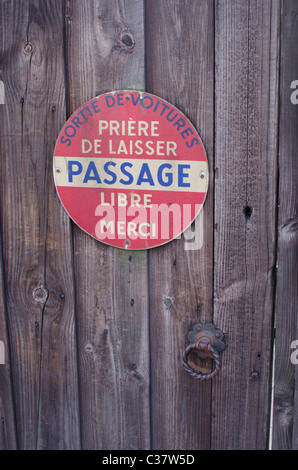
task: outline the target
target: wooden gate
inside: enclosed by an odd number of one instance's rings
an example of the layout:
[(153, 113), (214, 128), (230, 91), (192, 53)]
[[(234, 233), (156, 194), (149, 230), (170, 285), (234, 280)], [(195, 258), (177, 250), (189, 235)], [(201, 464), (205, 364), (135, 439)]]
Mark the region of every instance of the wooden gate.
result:
[[(4, 350), (0, 368), (0, 449), (268, 449), (298, 449), (297, 374), (292, 357), (298, 334), (297, 311), (297, 269), (298, 149), (297, 108), (291, 101), (291, 83), (298, 78), (298, 1), (292, 0), (1, 0), (1, 80), (4, 84), (5, 102), (0, 106), (1, 132), (1, 265), (0, 340)], [(55, 141), (66, 118), (89, 99), (106, 91), (123, 89), (145, 90), (169, 101), (187, 115), (199, 132), (207, 149), (210, 175), (208, 196), (198, 222), (200, 243), (196, 243), (195, 232), (153, 250), (127, 252), (97, 242), (72, 223), (58, 200), (53, 181), (52, 162)], [(181, 364), (189, 329), (198, 321), (210, 322), (228, 334), (220, 372), (212, 381), (199, 381), (188, 375)]]

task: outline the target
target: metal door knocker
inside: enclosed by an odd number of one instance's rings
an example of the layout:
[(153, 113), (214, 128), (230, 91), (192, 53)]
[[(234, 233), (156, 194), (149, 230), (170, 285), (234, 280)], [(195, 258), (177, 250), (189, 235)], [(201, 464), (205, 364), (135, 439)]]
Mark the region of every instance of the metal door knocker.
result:
[[(220, 354), (225, 348), (225, 334), (211, 323), (204, 324), (195, 324), (192, 328), (192, 330), (188, 332), (187, 337), (190, 344), (188, 345), (183, 354), (183, 364), (187, 372), (192, 376), (200, 380), (208, 380), (213, 378), (218, 373), (221, 368), (221, 363)], [(205, 359), (210, 358), (214, 360), (215, 366), (211, 373), (203, 373), (191, 367), (188, 362), (189, 355), (192, 351), (196, 352), (200, 359)]]

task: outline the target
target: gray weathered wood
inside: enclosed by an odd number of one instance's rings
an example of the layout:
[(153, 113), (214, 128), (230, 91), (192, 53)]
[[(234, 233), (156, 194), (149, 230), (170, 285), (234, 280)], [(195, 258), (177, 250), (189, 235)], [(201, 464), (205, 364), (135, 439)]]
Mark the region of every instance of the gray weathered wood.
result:
[[(0, 357), (0, 435), (0, 450), (16, 450), (17, 446), (14, 405), (13, 404), (13, 397), (11, 380), (10, 359), (10, 352), (6, 318), (5, 299), (3, 280), (2, 258), (1, 256), (0, 278), (1, 282), (0, 287), (0, 339), (1, 343), (0, 348), (1, 352)], [(0, 122), (3, 122), (3, 109), (0, 108)]]
[[(128, 252), (112, 248), (93, 239), (74, 226), (74, 261), (76, 281), (76, 297), (78, 328), (81, 409), (82, 413), (81, 431), (84, 449), (146, 449), (150, 447), (149, 390), (148, 313), (147, 252)], [(143, 90), (145, 86), (144, 65), (144, 7), (143, 0), (107, 1), (94, 1), (82, 2), (77, 0), (70, 3), (66, 11), (67, 66), (68, 78), (69, 114), (93, 97), (106, 91), (121, 89), (134, 89)]]
[[(11, 349), (11, 365), (15, 399), (19, 449), (66, 449), (79, 447), (78, 398), (76, 366), (76, 348), (74, 330), (74, 312), (70, 225), (55, 195), (52, 173), (52, 152), (59, 128), (65, 118), (64, 85), (64, 66), (62, 44), (62, 6), (60, 1), (36, 1), (2, 2), (4, 12), (2, 70), (5, 85), (6, 101), (1, 132), (2, 166), (1, 187), (3, 243), (3, 253), (9, 336)], [(61, 300), (61, 293), (65, 293), (65, 300)]]
[(188, 375), (182, 365), (182, 354), (187, 345), (186, 336), (192, 325), (199, 320), (212, 320), (213, 248), (213, 58), (214, 45), (213, 10), (213, 2), (204, 0), (196, 1), (188, 0), (187, 9), (183, 0), (152, 0), (146, 4), (147, 60), (147, 90), (167, 100), (176, 106), (189, 117), (199, 132), (207, 149), (210, 175), (208, 194), (204, 209), (203, 246), (200, 250), (185, 250), (185, 238), (174, 241), (162, 247), (151, 250), (149, 254), (150, 268), (149, 274), (150, 292), (150, 343), (151, 361), (152, 445), (154, 449), (209, 449), (210, 442), (211, 383), (199, 382)]
[[(5, 84), (5, 104), (0, 106), (1, 205), (0, 308), (0, 340), (5, 344), (5, 365), (0, 364), (0, 449), (151, 449), (159, 450), (222, 449), (266, 449), (269, 441), (273, 328), (276, 324), (272, 449), (298, 449), (297, 368), (291, 362), (291, 343), (298, 338), (297, 191), (297, 106), (290, 102), (292, 80), (297, 80), (298, 0), (88, 0), (0, 1), (0, 79)], [(101, 93), (118, 89), (147, 90), (171, 102), (187, 115), (198, 130), (207, 149), (210, 175), (208, 196), (202, 212), (199, 249), (184, 238), (144, 253), (114, 249), (93, 239), (71, 222), (60, 204), (53, 184), (52, 159), (54, 145), (65, 118), (88, 100)], [(187, 344), (186, 333), (197, 321), (211, 321), (228, 334), (222, 369), (212, 382), (202, 383), (189, 376), (182, 367), (182, 353)]]
[(298, 338), (298, 266), (297, 262), (298, 236), (298, 168), (297, 153), (298, 139), (297, 135), (298, 117), (298, 105), (292, 104), (290, 99), (293, 92), (291, 85), (292, 81), (298, 80), (298, 53), (297, 49), (298, 33), (298, 6), (297, 1), (287, 0), (282, 2), (281, 29), (281, 59), (280, 82), (280, 112), (279, 135), (279, 194), (278, 227), (279, 232), (278, 245), (278, 263), (276, 305), (275, 373), (274, 388), (273, 449), (283, 450), (298, 449), (298, 437), (297, 418), (298, 414), (297, 377), (297, 368), (291, 362), (291, 343)]
[(218, 379), (214, 381), (213, 395), (212, 449), (265, 449), (268, 445), (271, 364), (272, 356), (272, 330), (274, 307), (274, 289), (276, 233), (277, 135), (278, 46), (279, 2), (267, 0), (260, 2), (254, 0), (247, 2), (240, 1), (228, 2), (216, 0), (216, 14), (215, 138), (215, 198), (214, 271), (215, 275), (214, 304), (214, 322), (228, 334), (227, 348), (224, 354), (224, 364)]

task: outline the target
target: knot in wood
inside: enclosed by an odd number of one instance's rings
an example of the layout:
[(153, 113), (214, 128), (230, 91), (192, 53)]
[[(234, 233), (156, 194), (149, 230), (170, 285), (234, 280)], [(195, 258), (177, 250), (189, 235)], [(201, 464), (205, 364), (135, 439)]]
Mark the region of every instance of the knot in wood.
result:
[(87, 343), (85, 346), (85, 351), (88, 353), (92, 353), (93, 351), (93, 347), (91, 343)]
[(25, 44), (24, 49), (24, 50), (27, 54), (31, 53), (33, 48), (32, 47), (32, 46), (29, 42)]
[(131, 33), (127, 31), (123, 32), (122, 33), (120, 36), (120, 40), (126, 47), (126, 48), (130, 50), (134, 48), (135, 44), (134, 38), (133, 37)]
[(34, 289), (33, 293), (33, 297), (35, 301), (41, 302), (45, 302), (47, 300), (48, 296), (48, 292), (46, 288), (42, 287), (37, 287), (39, 288)]

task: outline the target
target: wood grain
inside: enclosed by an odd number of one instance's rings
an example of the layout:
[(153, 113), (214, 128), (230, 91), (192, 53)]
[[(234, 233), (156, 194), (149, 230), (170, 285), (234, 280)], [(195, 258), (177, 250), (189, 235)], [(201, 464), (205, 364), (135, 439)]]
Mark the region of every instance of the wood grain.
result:
[[(18, 450), (17, 442), (15, 420), (15, 412), (13, 400), (13, 395), (11, 379), (10, 356), (10, 348), (7, 328), (8, 329), (6, 316), (5, 299), (2, 261), (2, 255), (1, 260), (0, 277), (1, 281), (0, 288), (0, 339), (1, 343), (0, 380), (0, 450)], [(0, 106), (0, 122), (3, 122), (2, 111), (3, 111)]]
[[(60, 1), (26, 1), (22, 2), (3, 2), (5, 24), (3, 38), (2, 70), (6, 91), (6, 100), (3, 127), (1, 131), (2, 164), (1, 183), (3, 242), (3, 251), (12, 373), (15, 397), (19, 449), (66, 449), (80, 447), (78, 424), (78, 398), (76, 364), (76, 348), (74, 330), (74, 309), (70, 225), (55, 195), (52, 173), (52, 155), (56, 136), (65, 117), (64, 86), (64, 66), (62, 45), (62, 10)], [(64, 301), (60, 298), (62, 293), (66, 293)]]
[(273, 449), (284, 450), (298, 449), (298, 443), (297, 412), (298, 408), (297, 387), (298, 380), (296, 367), (291, 363), (291, 343), (298, 338), (298, 323), (297, 319), (298, 297), (297, 287), (298, 283), (297, 253), (298, 245), (298, 182), (297, 148), (298, 142), (297, 132), (298, 118), (298, 106), (291, 103), (291, 95), (294, 91), (291, 87), (291, 82), (298, 79), (297, 53), (298, 27), (298, 6), (296, 1), (282, 1), (281, 30), (280, 110), (279, 135), (279, 197), (278, 220), (278, 259), (276, 317), (275, 364), (274, 396), (273, 439), (272, 445)]
[[(297, 133), (298, 105), (291, 104), (291, 82), (298, 79), (297, 53), (298, 17), (297, 0), (186, 0), (26, 0), (20, 1), (0, 0), (0, 79), (5, 85), (5, 104), (0, 106), (1, 207), (0, 262), (0, 339), (5, 345), (5, 364), (0, 364), (0, 449), (213, 450), (268, 449), (271, 423), (273, 450), (298, 449), (298, 373), (291, 361), (291, 343), (298, 338), (297, 248), (298, 244)], [(185, 236), (163, 246), (144, 252), (117, 250), (93, 239), (71, 222), (58, 199), (53, 182), (52, 158), (55, 141), (65, 120), (77, 108), (96, 95), (115, 89), (146, 90), (176, 105), (194, 123), (206, 147), (209, 165), (209, 191), (198, 223), (199, 242), (189, 243)], [(222, 356), (222, 370), (211, 382), (200, 382), (189, 376), (181, 364), (190, 326), (200, 321), (211, 321), (227, 334), (227, 346)], [(270, 420), (274, 321), (276, 328), (273, 424)]]
[(187, 345), (186, 336), (192, 325), (200, 321), (212, 320), (213, 250), (213, 74), (214, 31), (213, 24), (213, 2), (188, 0), (186, 9), (183, 1), (153, 0), (146, 3), (147, 75), (147, 90), (167, 100), (185, 113), (195, 126), (200, 134), (207, 149), (210, 177), (208, 193), (204, 208), (203, 247), (199, 250), (185, 250), (185, 240), (182, 238), (149, 252), (150, 314), (151, 388), (152, 416), (152, 449), (208, 449), (210, 445), (211, 384), (197, 381), (188, 375), (182, 365), (182, 354)]
[[(74, 226), (74, 259), (78, 331), (81, 409), (82, 413), (81, 429), (83, 449), (148, 449), (150, 445), (148, 324), (148, 295), (147, 252), (128, 252), (110, 247), (93, 239)], [(66, 15), (68, 113), (72, 112), (89, 99), (108, 90), (127, 89), (145, 89), (144, 65), (144, 6), (141, 0), (112, 1), (68, 2)]]
[(223, 368), (213, 388), (213, 400), (212, 449), (267, 449), (268, 441), (272, 347), (272, 331), (274, 308), (274, 283), (276, 252), (276, 228), (277, 137), (278, 44), (279, 1), (226, 2), (218, 0), (216, 4), (216, 16), (215, 159), (215, 177), (214, 292), (214, 320), (228, 335)]

